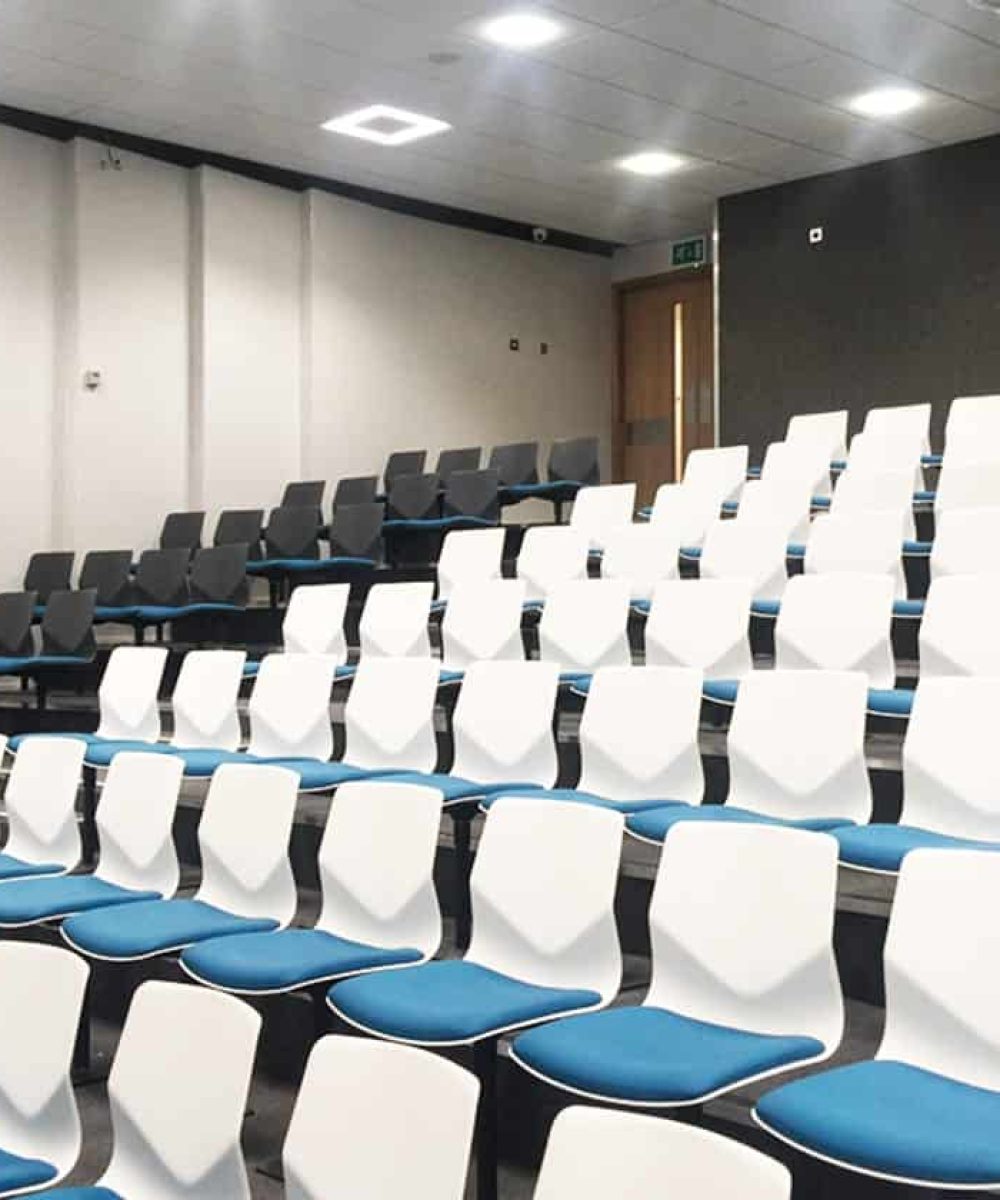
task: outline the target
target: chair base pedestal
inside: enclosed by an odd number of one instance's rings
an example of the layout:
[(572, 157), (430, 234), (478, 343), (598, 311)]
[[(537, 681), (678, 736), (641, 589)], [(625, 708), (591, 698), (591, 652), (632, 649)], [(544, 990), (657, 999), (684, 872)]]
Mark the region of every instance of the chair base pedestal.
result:
[(494, 1037), (477, 1042), (473, 1045), (473, 1066), (481, 1088), (476, 1120), (475, 1135), (476, 1200), (497, 1200), (498, 1194), (498, 1039)]

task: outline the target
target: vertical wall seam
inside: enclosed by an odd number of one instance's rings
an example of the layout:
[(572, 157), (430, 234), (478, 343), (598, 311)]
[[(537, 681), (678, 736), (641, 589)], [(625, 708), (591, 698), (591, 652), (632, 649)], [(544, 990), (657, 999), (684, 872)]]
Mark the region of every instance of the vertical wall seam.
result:
[(189, 307), (188, 314), (189, 336), (188, 352), (189, 382), (188, 390), (187, 479), (188, 503), (193, 510), (203, 507), (205, 492), (204, 463), (204, 330), (205, 306), (204, 167), (190, 172), (189, 187)]

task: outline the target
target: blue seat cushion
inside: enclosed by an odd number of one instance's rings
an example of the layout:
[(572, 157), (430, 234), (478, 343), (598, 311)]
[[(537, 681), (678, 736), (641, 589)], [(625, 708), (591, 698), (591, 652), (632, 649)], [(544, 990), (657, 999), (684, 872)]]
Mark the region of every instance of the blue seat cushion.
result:
[(265, 932), (277, 929), (278, 921), (265, 918), (243, 918), (195, 899), (169, 899), (148, 901), (80, 914), (69, 918), (63, 925), (63, 933), (70, 944), (88, 954), (109, 959), (136, 959), (183, 948), (196, 942), (238, 933)]
[(61, 731), (50, 733), (25, 733), (13, 735), (8, 740), (7, 747), (13, 754), (17, 751), (26, 739), (40, 737), (48, 737), (71, 738), (84, 741), (88, 746), (102, 741), (96, 734), (73, 731)]
[(0, 889), (0, 925), (9, 926), (23, 925), (66, 916), (75, 913), (160, 898), (161, 893), (151, 890), (141, 891), (123, 888), (92, 875), (62, 876), (12, 881)]
[(467, 1043), (512, 1028), (599, 1004), (601, 997), (593, 991), (535, 986), (463, 960), (431, 962), (405, 970), (358, 977), (334, 985), (327, 997), (332, 1008), (353, 1023), (384, 1035), (425, 1043)]
[(22, 1157), (0, 1149), (0, 1193), (5, 1194), (39, 1187), (56, 1177), (58, 1171), (54, 1166), (42, 1160)]
[(338, 937), (325, 931), (310, 929), (287, 929), (280, 932), (239, 934), (205, 942), (185, 950), (181, 959), (182, 965), (196, 978), (215, 986), (235, 991), (264, 993), (291, 990), (358, 972), (403, 965), (420, 961), (424, 957), (420, 951), (412, 948), (380, 948)]
[(831, 508), (831, 497), (827, 496), (813, 496), (811, 499), (811, 507), (822, 510), (827, 510)]
[(758, 814), (730, 805), (708, 805), (692, 806), (684, 804), (675, 804), (628, 816), (626, 823), (627, 829), (636, 836), (651, 841), (662, 842), (671, 828), (680, 821), (723, 822), (774, 825), (824, 832), (851, 825), (851, 821), (841, 818), (811, 818), (793, 821), (774, 818)]
[(702, 554), (702, 547), (682, 547), (679, 551), (680, 557), (693, 560), (700, 559)]
[(0, 674), (15, 674), (34, 671), (43, 668), (67, 668), (87, 666), (93, 664), (93, 657), (49, 655), (39, 655), (22, 658), (8, 657), (0, 658)]
[(630, 608), (638, 614), (648, 616), (651, 610), (651, 601), (644, 599), (633, 599), (630, 603)]
[[(629, 814), (662, 807), (675, 802), (664, 798), (652, 799), (614, 800), (590, 792), (569, 788), (555, 788), (549, 789), (533, 787), (512, 789), (515, 794), (561, 803), (579, 803), (591, 806), (604, 808), (617, 812)], [(492, 794), (483, 798), (480, 807), (487, 811), (504, 792)]]
[[(912, 850), (922, 848), (969, 849), (1000, 851), (1000, 842), (949, 836), (912, 826), (889, 824), (877, 824), (865, 826), (848, 827), (833, 831), (840, 846), (841, 862), (882, 872), (898, 872), (904, 857)], [(0, 889), (0, 899), (4, 890)]]
[(752, 601), (751, 606), (751, 612), (754, 616), (771, 619), (777, 618), (780, 614), (781, 602), (775, 599), (757, 599)]
[(138, 605), (132, 611), (132, 618), (142, 624), (158, 624), (194, 615), (218, 613), (240, 613), (246, 610), (242, 606), (224, 603), (200, 602), (173, 606), (161, 605)]
[(867, 707), (869, 711), (876, 715), (899, 717), (908, 717), (912, 709), (914, 694), (913, 690), (907, 689), (870, 689), (868, 693)]
[(184, 759), (184, 775), (193, 778), (209, 778), (220, 765), (231, 762), (242, 763), (250, 763), (262, 760), (238, 751), (204, 748), (187, 749), (171, 748), (170, 752)]
[(914, 619), (922, 618), (924, 611), (924, 601), (920, 600), (895, 600), (893, 604), (893, 618)]
[(790, 1083), (762, 1097), (755, 1112), (764, 1125), (789, 1141), (834, 1161), (895, 1178), (927, 1184), (994, 1187), (1000, 1184), (1000, 1093), (976, 1087), (900, 1062), (888, 1060), (862, 1062), (830, 1070)]
[(383, 532), (390, 533), (413, 532), (432, 532), (462, 527), (475, 528), (490, 528), (497, 525), (498, 521), (471, 515), (455, 515), (444, 517), (401, 519), (386, 520), (383, 525)]
[(903, 555), (910, 556), (929, 556), (933, 548), (933, 543), (928, 541), (922, 541), (906, 540), (903, 544), (902, 551)]
[(360, 779), (387, 776), (395, 773), (389, 771), (381, 772), (368, 770), (340, 762), (325, 762), (313, 759), (274, 760), (274, 765), (284, 766), (299, 773), (299, 791), (320, 791), (331, 790), (346, 782)]
[(72, 1187), (68, 1188), (60, 1188), (49, 1190), (44, 1194), (48, 1197), (58, 1197), (62, 1200), (125, 1200), (119, 1193), (103, 1187)]
[(926, 454), (921, 456), (921, 464), (924, 466), (935, 466), (940, 467), (943, 463), (943, 455), (937, 454)]
[(645, 506), (637, 510), (637, 515), (638, 519), (647, 521), (651, 519), (652, 513), (652, 506)]
[(566, 671), (559, 674), (559, 685), (562, 687), (578, 688), (583, 690), (584, 694), (589, 690), (590, 683), (592, 679), (592, 673), (581, 671)]
[(584, 485), (577, 481), (562, 480), (554, 481), (519, 484), (502, 487), (500, 493), (503, 498), (513, 502), (534, 497), (545, 499), (565, 499), (572, 498)]
[(724, 500), (721, 505), (721, 511), (728, 514), (734, 514), (738, 513), (739, 507), (739, 501), (735, 500)]
[(739, 689), (739, 680), (710, 679), (705, 681), (703, 685), (703, 695), (714, 702), (725, 705), (734, 705), (738, 697)]
[(936, 491), (932, 490), (918, 490), (914, 492), (913, 499), (914, 503), (919, 503), (923, 504), (930, 503), (934, 503), (936, 499)]
[(137, 609), (136, 605), (119, 605), (115, 606), (107, 605), (99, 605), (95, 607), (94, 616), (95, 622), (114, 622), (118, 621), (127, 622), (135, 618)]
[(659, 1008), (629, 1006), (566, 1018), (527, 1032), (516, 1039), (512, 1053), (530, 1069), (556, 1083), (601, 1098), (651, 1104), (692, 1103), (757, 1076), (822, 1054), (824, 1045), (813, 1037), (763, 1035), (700, 1021)]
[(435, 788), (442, 792), (445, 804), (478, 798), (506, 791), (530, 790), (538, 787), (537, 782), (514, 781), (503, 783), (485, 784), (441, 773), (401, 772), (393, 773), (393, 782), (412, 783)]
[(260, 560), (247, 564), (247, 574), (265, 574), (269, 572), (294, 574), (311, 572), (334, 571), (342, 569), (375, 567), (375, 560), (365, 557), (338, 556), (331, 558), (279, 558)]
[(65, 871), (65, 867), (59, 864), (45, 864), (31, 863), (0, 852), (0, 881), (12, 880), (37, 876), (59, 875)]
[(255, 678), (259, 672), (260, 664), (260, 660), (246, 661), (242, 671), (243, 678)]
[(88, 744), (85, 754), (85, 761), (88, 766), (103, 768), (109, 766), (115, 755), (124, 751), (137, 751), (145, 753), (170, 754), (178, 752), (168, 743), (132, 740), (96, 739)]

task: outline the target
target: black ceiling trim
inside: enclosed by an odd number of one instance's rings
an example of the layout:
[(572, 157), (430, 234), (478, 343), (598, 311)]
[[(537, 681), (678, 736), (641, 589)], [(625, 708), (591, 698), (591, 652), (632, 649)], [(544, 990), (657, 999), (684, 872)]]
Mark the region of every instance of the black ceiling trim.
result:
[[(290, 170), (254, 161), (6, 106), (0, 104), (0, 124), (63, 141), (81, 138), (110, 143), (116, 148), (187, 168), (209, 166), (237, 175), (297, 192), (313, 189), (344, 197), (401, 214), (522, 241), (533, 242), (533, 227), (525, 223), (370, 188), (327, 177)], [(609, 258), (619, 244), (549, 227), (545, 245)]]

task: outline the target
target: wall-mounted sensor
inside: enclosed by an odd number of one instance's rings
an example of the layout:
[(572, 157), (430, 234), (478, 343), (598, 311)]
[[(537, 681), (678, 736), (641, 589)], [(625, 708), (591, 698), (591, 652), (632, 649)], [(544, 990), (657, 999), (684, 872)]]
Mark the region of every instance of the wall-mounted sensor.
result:
[(509, 350), (516, 352), (520, 350), (520, 344), (518, 338), (511, 338), (509, 342)]
[(83, 376), (83, 386), (89, 391), (95, 391), (100, 387), (102, 378), (100, 370), (86, 370)]
[(808, 238), (811, 245), (817, 245), (822, 243), (824, 239), (824, 231), (823, 227), (814, 227), (809, 230)]

